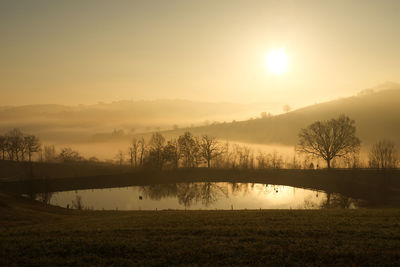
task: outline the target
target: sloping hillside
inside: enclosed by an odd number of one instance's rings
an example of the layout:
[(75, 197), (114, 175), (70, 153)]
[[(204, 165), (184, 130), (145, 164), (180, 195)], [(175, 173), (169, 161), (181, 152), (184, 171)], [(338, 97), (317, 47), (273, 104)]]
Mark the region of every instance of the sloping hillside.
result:
[(231, 140), (241, 141), (255, 143), (278, 143), (288, 145), (295, 145), (297, 141), (297, 135), (300, 129), (305, 127), (316, 120), (324, 120), (339, 116), (341, 114), (345, 114), (356, 121), (357, 133), (363, 144), (370, 144), (381, 138), (388, 138), (400, 144), (400, 87), (375, 92), (362, 93), (356, 96), (336, 100), (306, 107), (288, 113), (266, 118), (249, 120), (229, 123), (217, 124), (205, 127), (198, 127), (190, 129), (193, 133), (198, 134), (206, 133), (218, 137)]

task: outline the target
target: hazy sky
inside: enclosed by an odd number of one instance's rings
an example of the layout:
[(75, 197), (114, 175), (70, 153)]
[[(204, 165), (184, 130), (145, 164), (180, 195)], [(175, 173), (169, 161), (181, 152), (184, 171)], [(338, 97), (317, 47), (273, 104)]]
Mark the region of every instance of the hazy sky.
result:
[[(1, 0), (0, 5), (0, 105), (47, 103), (73, 104), (132, 99), (178, 98), (207, 101), (229, 101), (241, 103), (260, 102), (278, 102), (297, 106), (354, 94), (358, 91), (388, 81), (400, 81), (400, 1), (359, 0), (313, 1), (245, 1), (193, 0), (171, 1), (167, 0), (121, 1), (29, 1)], [(287, 73), (277, 76), (269, 74), (264, 65), (265, 54), (274, 49), (284, 49), (289, 59), (289, 69)]]

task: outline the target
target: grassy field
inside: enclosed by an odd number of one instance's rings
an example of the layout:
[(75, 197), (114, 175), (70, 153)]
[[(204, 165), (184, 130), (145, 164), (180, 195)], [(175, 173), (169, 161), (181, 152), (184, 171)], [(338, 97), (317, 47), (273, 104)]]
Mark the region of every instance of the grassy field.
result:
[(400, 265), (400, 210), (395, 209), (377, 210), (287, 210), (217, 211), (79, 211), (47, 206), (37, 202), (1, 194), (0, 199), (0, 265), (8, 266), (17, 265), (42, 266), (49, 265), (113, 265), (117, 266), (138, 264), (143, 265), (189, 264), (212, 265), (265, 265), (269, 264), (304, 265)]

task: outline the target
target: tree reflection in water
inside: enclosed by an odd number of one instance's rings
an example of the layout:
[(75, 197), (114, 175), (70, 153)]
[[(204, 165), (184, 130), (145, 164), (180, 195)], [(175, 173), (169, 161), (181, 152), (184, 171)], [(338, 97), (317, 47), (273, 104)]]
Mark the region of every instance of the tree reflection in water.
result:
[[(141, 199), (162, 202), (166, 201), (160, 205), (164, 208), (209, 208), (214, 208), (225, 209), (229, 207), (237, 209), (246, 208), (256, 209), (261, 208), (265, 209), (272, 208), (326, 209), (339, 208), (354, 208), (363, 206), (365, 202), (334, 193), (327, 193), (320, 191), (314, 191), (307, 189), (297, 189), (289, 186), (247, 183), (231, 183), (199, 182), (196, 183), (158, 184), (145, 186), (136, 186), (132, 187), (136, 201), (132, 200), (132, 194), (128, 190), (131, 188), (118, 188), (106, 190), (93, 190), (90, 192), (83, 190), (79, 193), (94, 204), (99, 209), (109, 204), (98, 204), (107, 199), (111, 200), (121, 207), (126, 207), (127, 203), (135, 202), (128, 207), (132, 208), (135, 205), (141, 204), (145, 205), (147, 209), (151, 209), (159, 207), (160, 203), (142, 202)], [(65, 193), (61, 192), (57, 193), (56, 204), (64, 201), (64, 207), (71, 203), (71, 197), (76, 196), (70, 192)], [(53, 193), (46, 192), (44, 193), (35, 195), (36, 199), (49, 203)], [(139, 195), (139, 203), (138, 200), (136, 195)]]
[(323, 209), (347, 209), (356, 208), (360, 206), (360, 200), (354, 199), (340, 194), (334, 193), (326, 193), (326, 197), (325, 198), (321, 203), (317, 203), (308, 198), (307, 197), (304, 201), (303, 208), (308, 209), (316, 208)]
[(358, 206), (359, 202), (358, 200), (339, 194), (333, 193), (327, 193), (326, 196), (326, 200), (325, 200), (321, 203), (320, 208), (325, 209), (330, 209), (334, 208), (339, 209), (344, 209), (355, 208)]
[(238, 193), (242, 193), (244, 197), (245, 196), (253, 190), (255, 186), (255, 183), (238, 183), (232, 182), (227, 184), (231, 185), (230, 186), (231, 190), (233, 196), (238, 195)]
[(178, 184), (155, 184), (157, 185), (142, 186), (141, 185), (140, 190), (142, 194), (145, 198), (149, 198), (153, 200), (160, 200), (164, 198), (177, 196), (178, 186)]
[(207, 207), (216, 202), (221, 197), (228, 197), (228, 185), (226, 184), (221, 185), (216, 183), (208, 182), (202, 183), (189, 183), (167, 184), (162, 184), (146, 186), (143, 186), (140, 188), (142, 195), (153, 200), (160, 200), (167, 197), (175, 197), (178, 199), (178, 203), (186, 207), (189, 207), (196, 204), (200, 202)]

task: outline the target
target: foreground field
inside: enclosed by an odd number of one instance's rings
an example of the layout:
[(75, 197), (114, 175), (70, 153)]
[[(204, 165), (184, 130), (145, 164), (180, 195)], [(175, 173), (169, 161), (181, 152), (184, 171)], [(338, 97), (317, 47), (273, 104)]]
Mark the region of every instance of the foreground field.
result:
[(77, 211), (48, 206), (27, 200), (2, 194), (0, 198), (0, 265), (10, 266), (15, 265), (117, 265), (115, 266), (138, 264), (152, 265), (179, 264), (233, 265), (237, 264), (256, 265), (279, 264), (306, 265), (336, 264), (341, 265), (400, 265), (400, 210), (300, 210), (206, 211)]

